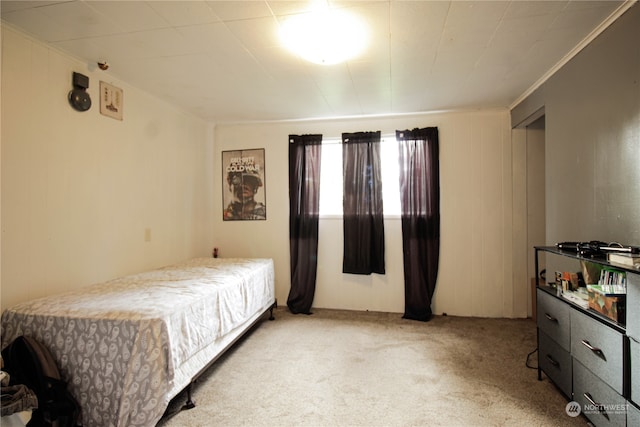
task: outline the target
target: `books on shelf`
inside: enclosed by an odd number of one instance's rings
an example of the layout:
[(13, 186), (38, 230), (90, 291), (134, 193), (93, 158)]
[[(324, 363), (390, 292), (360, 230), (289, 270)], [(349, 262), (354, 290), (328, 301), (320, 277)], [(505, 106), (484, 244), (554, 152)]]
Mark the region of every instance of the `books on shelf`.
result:
[(626, 295), (626, 287), (621, 285), (587, 285), (587, 291), (596, 293), (606, 297), (613, 296), (621, 296)]
[(600, 278), (598, 284), (603, 286), (614, 286), (618, 288), (626, 289), (626, 274), (624, 271), (620, 271), (613, 269), (605, 268), (601, 270)]
[(624, 253), (608, 253), (607, 256), (607, 260), (612, 263), (636, 268), (640, 268), (640, 254)]

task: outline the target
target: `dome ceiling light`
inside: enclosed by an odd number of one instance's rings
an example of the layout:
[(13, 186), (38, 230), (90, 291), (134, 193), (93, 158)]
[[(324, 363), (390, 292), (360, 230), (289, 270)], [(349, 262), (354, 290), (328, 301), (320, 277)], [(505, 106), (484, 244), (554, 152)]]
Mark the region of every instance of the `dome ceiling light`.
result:
[(311, 11), (290, 17), (283, 22), (280, 29), (280, 39), (287, 49), (306, 60), (316, 64), (325, 65), (331, 65), (343, 62), (353, 58), (363, 52), (368, 42), (368, 30), (359, 17), (343, 9), (332, 9), (323, 1), (313, 7)]

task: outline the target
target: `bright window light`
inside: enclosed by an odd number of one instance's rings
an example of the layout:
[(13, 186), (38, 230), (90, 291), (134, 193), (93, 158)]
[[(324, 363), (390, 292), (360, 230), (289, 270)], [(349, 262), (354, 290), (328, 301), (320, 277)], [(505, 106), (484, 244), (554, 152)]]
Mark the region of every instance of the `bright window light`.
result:
[(284, 21), (280, 29), (280, 38), (285, 47), (295, 54), (312, 63), (324, 65), (331, 65), (346, 61), (359, 55), (367, 45), (368, 39), (368, 32), (361, 19), (345, 10), (329, 8), (325, 1), (309, 12), (293, 16)]
[[(325, 217), (338, 216), (343, 217), (343, 186), (342, 145), (340, 140), (323, 140), (321, 165), (320, 186), (320, 215)], [(395, 137), (381, 139), (381, 171), (383, 202), (383, 212), (385, 216), (400, 216), (399, 174), (398, 149)]]
[(321, 216), (343, 216), (343, 176), (342, 153), (342, 146), (339, 140), (323, 140), (321, 155), (320, 184), (320, 193), (319, 208)]
[(390, 138), (383, 138), (381, 142), (381, 174), (383, 198), (383, 212), (385, 216), (401, 216), (399, 179), (399, 159), (398, 144), (394, 136)]

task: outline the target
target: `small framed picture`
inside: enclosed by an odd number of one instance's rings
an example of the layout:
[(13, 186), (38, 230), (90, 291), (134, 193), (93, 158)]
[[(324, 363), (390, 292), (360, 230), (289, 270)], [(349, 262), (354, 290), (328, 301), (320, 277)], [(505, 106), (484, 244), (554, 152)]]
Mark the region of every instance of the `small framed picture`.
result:
[(223, 209), (223, 221), (248, 220), (266, 220), (265, 160), (265, 149), (248, 149), (244, 150), (222, 151)]
[(123, 120), (123, 90), (103, 81), (100, 81), (100, 113), (106, 116), (119, 120)]

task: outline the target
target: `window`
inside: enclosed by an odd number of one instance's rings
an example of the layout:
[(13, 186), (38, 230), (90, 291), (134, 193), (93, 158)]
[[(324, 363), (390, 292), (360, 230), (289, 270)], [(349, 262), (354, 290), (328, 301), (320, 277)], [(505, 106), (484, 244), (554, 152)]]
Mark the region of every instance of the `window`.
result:
[[(323, 139), (320, 185), (320, 217), (343, 216), (343, 193), (342, 148), (340, 139)], [(398, 151), (397, 142), (393, 136), (381, 138), (381, 166), (384, 216), (400, 216), (399, 176)]]

